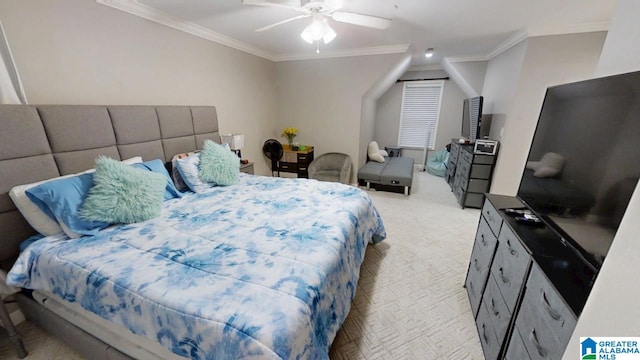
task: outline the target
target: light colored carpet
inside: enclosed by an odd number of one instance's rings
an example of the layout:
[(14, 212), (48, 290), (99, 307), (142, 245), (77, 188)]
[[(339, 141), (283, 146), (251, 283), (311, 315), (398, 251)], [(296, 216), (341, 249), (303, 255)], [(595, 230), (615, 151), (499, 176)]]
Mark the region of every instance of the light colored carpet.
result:
[[(350, 313), (332, 346), (330, 356), (332, 360), (353, 359), (483, 359), (482, 352), (465, 290), (463, 286), (480, 211), (476, 209), (460, 209), (444, 179), (421, 172), (415, 172), (412, 193), (408, 198), (401, 194), (373, 191), (369, 192), (384, 221), (388, 236), (386, 240), (367, 249), (356, 296)], [(19, 326), (29, 353), (28, 359), (83, 359), (78, 354), (27, 321)], [(5, 343), (0, 349), (0, 359), (17, 359), (10, 345)]]

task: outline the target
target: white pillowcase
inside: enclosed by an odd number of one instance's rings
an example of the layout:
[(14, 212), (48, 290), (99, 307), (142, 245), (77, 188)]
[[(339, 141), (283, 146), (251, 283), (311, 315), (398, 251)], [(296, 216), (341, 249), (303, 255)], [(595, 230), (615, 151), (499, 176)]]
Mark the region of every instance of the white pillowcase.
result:
[[(33, 183), (15, 186), (10, 190), (9, 195), (16, 207), (21, 213), (26, 220), (36, 231), (45, 236), (57, 235), (64, 231), (59, 224), (52, 219), (27, 197), (26, 191), (34, 187), (47, 182), (71, 177), (93, 172), (95, 172), (95, 169), (90, 169), (79, 173), (66, 175)], [(135, 157), (121, 161), (129, 165), (143, 162), (141, 157)]]
[(200, 153), (197, 153), (190, 156), (178, 159), (177, 160), (176, 166), (183, 181), (190, 190), (196, 193), (202, 193), (212, 188), (212, 184), (203, 181), (199, 176)]
[(370, 160), (383, 163), (385, 160), (382, 154), (380, 154), (380, 150), (378, 145), (376, 141), (371, 141), (368, 147), (368, 156)]

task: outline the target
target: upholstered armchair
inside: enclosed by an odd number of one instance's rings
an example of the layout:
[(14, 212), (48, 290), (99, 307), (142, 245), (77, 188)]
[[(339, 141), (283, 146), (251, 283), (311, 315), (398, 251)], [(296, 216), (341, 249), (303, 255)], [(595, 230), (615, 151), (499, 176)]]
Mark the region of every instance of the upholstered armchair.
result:
[(325, 153), (314, 159), (308, 168), (309, 178), (324, 181), (340, 182), (344, 184), (349, 184), (351, 172), (351, 160), (349, 155), (341, 153)]

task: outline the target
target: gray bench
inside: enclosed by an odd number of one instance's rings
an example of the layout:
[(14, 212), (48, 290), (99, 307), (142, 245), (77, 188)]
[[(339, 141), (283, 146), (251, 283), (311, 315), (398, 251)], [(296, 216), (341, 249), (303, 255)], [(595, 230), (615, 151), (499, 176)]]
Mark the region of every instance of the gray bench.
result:
[(398, 187), (404, 187), (404, 194), (409, 196), (413, 177), (413, 168), (414, 162), (413, 158), (403, 157), (385, 157), (385, 162), (381, 163), (373, 161), (369, 161), (358, 170), (358, 181), (366, 184), (367, 189), (370, 189), (371, 184), (377, 184), (385, 186)]

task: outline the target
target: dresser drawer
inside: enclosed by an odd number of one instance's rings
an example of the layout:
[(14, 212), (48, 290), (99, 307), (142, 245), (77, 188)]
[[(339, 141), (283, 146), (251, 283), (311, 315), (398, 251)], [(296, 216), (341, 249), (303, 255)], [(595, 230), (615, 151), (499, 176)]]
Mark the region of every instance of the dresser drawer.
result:
[(503, 343), (510, 321), (512, 312), (507, 307), (498, 289), (497, 284), (491, 273), (487, 279), (487, 283), (482, 302), (487, 309), (489, 318), (492, 323), (498, 340), (501, 345)]
[(487, 180), (475, 179), (468, 179), (468, 184), (466, 187), (467, 191), (470, 192), (480, 193), (484, 193), (488, 192), (489, 186), (489, 181)]
[(513, 312), (522, 286), (523, 285), (530, 260), (530, 257), (518, 239), (513, 234), (508, 226), (503, 226), (498, 239), (498, 246), (491, 270), (495, 277), (501, 293), (510, 311)]
[(496, 236), (499, 234), (502, 224), (502, 218), (498, 212), (493, 206), (490, 201), (486, 200), (482, 209), (482, 215), (485, 219), (493, 232)]
[(549, 328), (549, 329), (561, 342), (566, 344), (571, 336), (577, 320), (573, 313), (551, 284), (544, 275), (538, 265), (534, 263), (531, 270), (527, 284), (527, 288), (523, 302), (529, 304), (531, 308), (537, 309), (537, 317), (541, 319)]
[(454, 184), (454, 194), (460, 205), (462, 205), (462, 203), (464, 195), (464, 191), (461, 187)]
[(478, 164), (480, 164), (493, 165), (494, 157), (495, 156), (487, 155), (475, 155), (473, 162), (473, 163)]
[(469, 169), (471, 166), (471, 164), (470, 164), (463, 159), (462, 160), (458, 160), (458, 164), (456, 165), (458, 168), (456, 172), (456, 174), (459, 173), (463, 176), (465, 177), (469, 176)]
[(298, 166), (298, 164), (297, 163), (285, 162), (281, 162), (280, 161), (279, 166), (280, 171), (289, 172), (297, 172)]
[(478, 246), (480, 255), (483, 261), (490, 265), (497, 245), (497, 238), (490, 229), (485, 219), (481, 216), (479, 223), (474, 246)]
[(522, 339), (516, 327), (512, 333), (508, 348), (507, 349), (505, 357), (505, 360), (529, 360), (530, 358), (525, 347)]
[(482, 295), (489, 273), (490, 265), (485, 254), (483, 254), (483, 249), (474, 244), (472, 252), (465, 285), (474, 316), (476, 316), (482, 299)]
[(497, 338), (490, 319), (488, 311), (485, 306), (481, 306), (476, 320), (476, 324), (485, 359), (490, 360), (496, 359), (500, 351), (500, 343)]
[(489, 179), (490, 175), (491, 175), (492, 167), (491, 165), (483, 165), (473, 164), (472, 166), (471, 164), (471, 169), (469, 177), (473, 178), (488, 179)]
[(478, 193), (473, 193), (467, 192), (465, 195), (464, 205), (465, 207), (469, 207), (480, 208), (482, 205), (484, 194)]
[(298, 153), (297, 158), (298, 163), (302, 163), (306, 164), (310, 163), (313, 158), (313, 155), (309, 154), (299, 154)]
[(470, 152), (466, 150), (463, 150), (461, 151), (462, 157), (467, 163), (471, 164), (473, 161), (473, 153)]
[(538, 360), (550, 360), (561, 359), (569, 339), (564, 341), (556, 337), (542, 318), (541, 315), (541, 309), (535, 307), (531, 301), (527, 302), (525, 294), (525, 300), (521, 305), (516, 322), (516, 326), (522, 337), (523, 343), (531, 359)]

